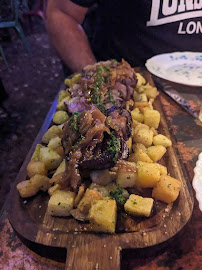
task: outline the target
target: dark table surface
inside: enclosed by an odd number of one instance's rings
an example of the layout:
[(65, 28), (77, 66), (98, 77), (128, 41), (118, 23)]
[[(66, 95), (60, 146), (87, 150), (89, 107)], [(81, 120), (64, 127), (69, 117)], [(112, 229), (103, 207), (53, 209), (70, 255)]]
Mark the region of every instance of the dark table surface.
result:
[[(167, 242), (154, 247), (136, 250), (122, 250), (121, 269), (128, 270), (139, 269), (143, 270), (150, 269), (156, 269), (160, 270), (165, 269), (179, 269), (177, 270), (190, 269), (197, 270), (202, 269), (202, 214), (199, 209), (198, 202), (195, 198), (194, 208), (192, 216), (190, 220), (181, 232)], [(1, 241), (0, 250), (0, 269), (4, 270), (13, 269), (33, 269), (42, 270), (64, 269), (66, 253), (65, 250), (56, 251), (52, 249), (45, 250), (38, 246), (25, 241), (24, 239), (20, 239), (13, 230), (7, 218), (7, 213), (4, 207), (0, 220), (0, 237)], [(188, 181), (192, 182), (194, 175), (194, 168), (200, 152), (202, 152), (202, 127), (198, 122), (171, 99), (161, 92), (159, 97), (166, 117), (170, 132), (176, 141), (176, 147), (179, 153), (179, 157), (182, 161), (185, 167), (188, 177)], [(176, 88), (183, 97), (187, 99), (194, 108), (199, 112), (202, 99), (202, 87), (192, 87), (169, 83)], [(195, 197), (195, 191), (193, 191)]]

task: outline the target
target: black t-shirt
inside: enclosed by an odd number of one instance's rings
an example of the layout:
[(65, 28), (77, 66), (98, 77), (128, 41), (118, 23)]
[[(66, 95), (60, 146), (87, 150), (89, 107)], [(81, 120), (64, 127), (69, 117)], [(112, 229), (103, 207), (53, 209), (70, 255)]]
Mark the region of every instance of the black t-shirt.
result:
[(70, 0), (83, 7), (90, 7), (96, 4), (97, 6), (93, 19), (88, 21), (88, 25), (91, 33), (89, 33), (91, 46), (94, 53), (98, 60), (105, 60), (114, 58), (118, 60), (123, 58), (134, 66), (144, 65), (146, 60), (156, 54), (178, 51), (191, 51), (202, 52), (202, 0)]

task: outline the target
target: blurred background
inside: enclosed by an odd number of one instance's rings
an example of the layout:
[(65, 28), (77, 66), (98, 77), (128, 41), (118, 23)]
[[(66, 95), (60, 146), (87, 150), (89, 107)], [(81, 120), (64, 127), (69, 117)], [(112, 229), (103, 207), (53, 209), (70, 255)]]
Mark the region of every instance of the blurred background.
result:
[(50, 43), (46, 30), (44, 17), (45, 13), (46, 0), (0, 0), (0, 99), (0, 210), (4, 203), (6, 196), (10, 189), (10, 184), (14, 181), (25, 158), (41, 126), (63, 80), (63, 74), (60, 60)]

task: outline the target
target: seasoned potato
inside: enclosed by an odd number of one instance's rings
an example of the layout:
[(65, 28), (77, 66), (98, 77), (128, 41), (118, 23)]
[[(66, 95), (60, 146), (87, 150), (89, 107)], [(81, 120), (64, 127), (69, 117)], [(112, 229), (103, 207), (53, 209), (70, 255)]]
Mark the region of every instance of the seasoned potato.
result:
[(137, 180), (136, 182), (137, 186), (144, 188), (150, 188), (155, 186), (158, 182), (160, 178), (160, 170), (158, 165), (153, 163), (148, 163), (139, 161), (138, 163), (137, 161), (137, 167), (138, 173)]
[(152, 145), (153, 133), (152, 131), (145, 128), (142, 128), (138, 130), (137, 133), (134, 134), (133, 139), (136, 143), (140, 143), (146, 146), (147, 147), (148, 147)]
[(136, 162), (141, 161), (151, 163), (153, 163), (153, 161), (147, 154), (144, 150), (140, 149), (138, 149), (135, 153), (131, 154), (128, 160), (129, 161)]
[(30, 178), (37, 174), (44, 175), (48, 176), (47, 175), (47, 173), (48, 173), (44, 163), (41, 161), (39, 161), (31, 160), (28, 165), (27, 168), (27, 173)]
[(39, 161), (39, 159), (40, 149), (44, 146), (40, 144), (37, 144), (34, 152), (32, 156), (31, 160), (38, 161)]
[(132, 171), (127, 171), (123, 168), (118, 170), (116, 182), (118, 186), (122, 187), (120, 188), (134, 187), (136, 182), (137, 176), (137, 172), (136, 170)]
[(161, 145), (156, 145), (158, 146), (151, 146), (147, 149), (147, 153), (150, 158), (155, 162), (156, 162), (161, 159), (164, 154), (166, 153), (166, 149), (165, 147)]
[(89, 212), (88, 218), (89, 218), (92, 230), (98, 232), (116, 233), (115, 232), (117, 215), (117, 211), (116, 200), (106, 199), (104, 200), (97, 200), (93, 202)]
[(70, 100), (70, 96), (66, 96), (68, 97), (63, 98), (58, 104), (56, 108), (57, 111), (66, 111), (65, 101), (66, 102)]
[(109, 197), (109, 191), (108, 187), (110, 186), (104, 186), (93, 183), (89, 186), (89, 190), (90, 189), (94, 190), (98, 192), (104, 197)]
[(132, 119), (141, 123), (144, 121), (144, 116), (137, 107), (136, 109), (135, 107), (135, 109), (131, 111), (131, 113)]
[(134, 128), (134, 134), (136, 134), (139, 130), (143, 128), (149, 130), (149, 127), (147, 125), (140, 123)]
[(17, 185), (17, 189), (19, 192), (21, 197), (24, 198), (34, 196), (39, 190), (46, 191), (47, 191), (50, 186), (49, 180), (50, 180), (47, 176), (43, 175), (36, 174), (36, 175), (32, 177), (28, 180), (26, 180), (21, 182)]
[(136, 73), (137, 79), (137, 83), (136, 88), (140, 87), (140, 86), (145, 84), (146, 82), (145, 78), (139, 73)]
[(136, 144), (133, 144), (132, 148), (134, 152), (139, 151), (137, 150), (142, 149), (145, 153), (147, 150), (147, 149), (143, 144), (139, 143), (134, 143)]
[(56, 190), (50, 198), (47, 209), (49, 214), (55, 216), (69, 216), (71, 215), (70, 212), (73, 208), (73, 204), (75, 196), (75, 193), (70, 191), (60, 190)]
[(47, 147), (44, 147), (40, 149), (40, 161), (42, 161), (45, 165), (48, 170), (53, 170), (57, 168), (62, 161), (62, 158), (56, 151), (51, 149)]
[(81, 77), (81, 74), (79, 73), (77, 74), (76, 74), (71, 78), (64, 79), (66, 80), (64, 82), (66, 86), (71, 87), (78, 82)]
[(70, 97), (71, 99), (71, 97), (70, 93), (66, 90), (61, 90), (59, 93), (57, 101), (58, 101), (58, 103), (66, 97)]
[(135, 104), (135, 108), (139, 108), (140, 112), (143, 113), (145, 108), (150, 109), (152, 109), (152, 105), (149, 103), (145, 101), (136, 101)]
[(161, 175), (160, 180), (154, 188), (152, 192), (152, 197), (156, 199), (166, 203), (170, 203), (176, 200), (179, 194), (179, 193), (181, 186), (181, 182), (176, 179), (171, 177), (167, 175)]
[(60, 173), (63, 173), (64, 172), (66, 168), (66, 164), (65, 160), (63, 160), (58, 167), (53, 175), (53, 177)]
[(66, 111), (56, 111), (53, 117), (53, 122), (56, 124), (62, 124), (69, 120), (69, 117)]
[(151, 98), (155, 99), (159, 94), (159, 91), (158, 93), (157, 88), (150, 85), (149, 84), (148, 82), (144, 87), (144, 92), (149, 100)]
[(62, 134), (62, 130), (61, 127), (54, 125), (50, 127), (43, 136), (42, 141), (43, 143), (48, 144), (51, 139)]
[(62, 145), (61, 140), (62, 139), (58, 136), (56, 137), (55, 137), (51, 139), (50, 140), (48, 144), (48, 148), (55, 150)]
[(149, 110), (144, 111), (144, 124), (149, 125), (147, 126), (152, 127), (156, 129), (158, 128), (160, 121), (160, 114), (157, 110), (153, 110), (147, 109)]
[(166, 167), (162, 165), (157, 163), (158, 166), (160, 170), (160, 175), (165, 174), (167, 174), (167, 168)]
[(147, 102), (148, 101), (147, 97), (145, 93), (139, 93), (137, 96), (135, 101), (142, 102), (140, 101), (144, 102)]
[(161, 134), (159, 134), (153, 137), (153, 144), (156, 145), (161, 145), (165, 147), (171, 146), (172, 144), (171, 140), (169, 139), (165, 136)]
[(83, 197), (79, 203), (78, 205), (78, 209), (83, 213), (86, 213), (87, 214), (92, 204), (95, 200), (102, 199), (102, 195), (98, 192), (94, 190), (87, 189)]
[(155, 201), (151, 198), (144, 198), (140, 196), (132, 194), (131, 194), (129, 198), (124, 205), (124, 208), (127, 213), (132, 215), (135, 216), (144, 216), (148, 217), (150, 216), (153, 205), (153, 201)]

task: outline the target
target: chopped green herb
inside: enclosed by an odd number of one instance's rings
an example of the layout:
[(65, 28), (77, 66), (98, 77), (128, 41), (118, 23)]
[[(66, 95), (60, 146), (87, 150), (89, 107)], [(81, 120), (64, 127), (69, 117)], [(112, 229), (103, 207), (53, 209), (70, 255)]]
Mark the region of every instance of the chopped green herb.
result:
[(81, 113), (80, 112), (77, 112), (73, 113), (69, 121), (70, 125), (70, 127), (74, 130), (72, 131), (78, 132), (78, 122), (80, 118)]
[(135, 205), (137, 204), (137, 201), (135, 199), (131, 202)]
[(123, 189), (119, 187), (118, 188), (114, 189), (116, 190), (110, 191), (110, 197), (115, 200), (117, 201), (115, 202), (119, 205), (124, 205), (127, 199), (123, 196)]
[(110, 135), (110, 139), (107, 143), (108, 147), (107, 150), (112, 156), (113, 154), (113, 161), (116, 162), (117, 162), (118, 155), (119, 151), (119, 141), (117, 137), (116, 137), (114, 132), (111, 132)]

